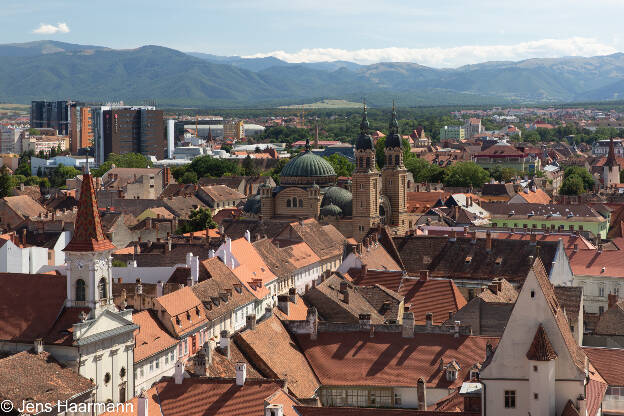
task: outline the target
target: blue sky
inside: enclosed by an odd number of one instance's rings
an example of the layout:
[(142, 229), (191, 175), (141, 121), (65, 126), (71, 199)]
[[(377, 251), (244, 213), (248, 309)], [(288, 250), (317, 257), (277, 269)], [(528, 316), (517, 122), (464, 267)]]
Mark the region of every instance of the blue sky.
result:
[(491, 60), (517, 60), (532, 57), (555, 57), (567, 55), (589, 56), (624, 51), (624, 36), (621, 30), (624, 0), (526, 0), (522, 1), (492, 0), (442, 0), (432, 1), (410, 0), (179, 0), (111, 0), (104, 2), (77, 0), (0, 0), (0, 43), (7, 43), (47, 39), (120, 48), (132, 48), (150, 43), (182, 50), (228, 55), (259, 56), (271, 55), (293, 62), (343, 59), (364, 63), (383, 61), (409, 61), (437, 67), (448, 67)]

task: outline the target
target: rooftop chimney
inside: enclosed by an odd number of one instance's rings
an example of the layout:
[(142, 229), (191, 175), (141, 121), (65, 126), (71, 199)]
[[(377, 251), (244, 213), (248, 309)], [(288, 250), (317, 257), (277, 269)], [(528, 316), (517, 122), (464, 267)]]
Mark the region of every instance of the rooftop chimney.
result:
[(433, 324), (433, 314), (431, 312), (427, 312), (426, 315), (426, 325), (427, 327), (431, 327)]
[(142, 279), (138, 278), (136, 280), (136, 286), (135, 293), (139, 295), (143, 294), (143, 289), (142, 285), (141, 280)]
[(246, 316), (246, 328), (249, 330), (254, 330), (256, 327), (256, 315), (254, 314), (250, 314)]
[(223, 354), (229, 359), (231, 358), (231, 352), (230, 343), (229, 332), (226, 330), (222, 330), (220, 333), (220, 347)]
[(251, 242), (251, 235), (249, 230), (246, 230), (244, 235), (246, 240), (249, 242)]
[(182, 383), (184, 376), (184, 365), (178, 358), (178, 360), (175, 365), (174, 376), (175, 385), (176, 384), (182, 384)]
[(308, 324), (310, 333), (310, 338), (311, 340), (315, 340), (317, 339), (318, 327), (318, 315), (317, 311), (315, 307), (312, 307), (308, 309), (306, 320)]
[(163, 282), (159, 280), (157, 283), (156, 290), (156, 296), (159, 297), (163, 296), (164, 294), (164, 284)]
[(284, 416), (283, 409), (283, 405), (281, 404), (273, 404), (267, 403), (265, 407), (265, 416)]
[(449, 241), (454, 242), (456, 241), (456, 234), (457, 234), (455, 230), (453, 230), (450, 232), (450, 236)]
[(288, 295), (278, 295), (278, 309), (284, 313), (287, 317), (289, 314), (289, 299)]
[(459, 321), (454, 321), (454, 327), (453, 331), (454, 333), (454, 337), (457, 338), (459, 337), (460, 326), (461, 322)]
[(414, 336), (414, 316), (412, 312), (404, 312), (403, 316), (402, 327), (402, 337), (407, 338), (413, 338)]
[(429, 278), (429, 271), (427, 270), (421, 270), (420, 273), (420, 281), (427, 281)]
[(41, 354), (43, 351), (43, 340), (42, 338), (38, 338), (34, 340), (34, 352), (37, 354)]
[(137, 416), (148, 416), (148, 400), (143, 391), (142, 391), (140, 395), (138, 396), (137, 401)]
[(417, 382), (417, 391), (418, 409), (421, 410), (426, 410), (427, 404), (426, 406), (427, 401), (426, 386), (425, 380), (423, 378), (419, 378)]
[(536, 245), (537, 243), (537, 237), (536, 233), (532, 232), (531, 231), (530, 238), (530, 244), (532, 245)]
[(371, 325), (371, 315), (369, 314), (359, 314), (359, 324), (367, 327)]
[(236, 376), (236, 385), (238, 386), (242, 386), (245, 384), (246, 378), (246, 364), (242, 362), (238, 362), (235, 364)]
[(487, 230), (486, 235), (486, 251), (491, 252), (492, 248), (492, 238), (491, 231), (489, 230)]
[(297, 302), (296, 289), (294, 288), (290, 288), (289, 291), (289, 300), (294, 304), (298, 303)]

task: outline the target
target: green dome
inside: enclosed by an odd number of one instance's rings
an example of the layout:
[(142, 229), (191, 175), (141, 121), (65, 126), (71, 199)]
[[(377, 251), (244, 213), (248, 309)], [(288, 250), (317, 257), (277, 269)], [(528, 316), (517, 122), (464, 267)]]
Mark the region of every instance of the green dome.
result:
[(332, 205), (338, 207), (345, 216), (352, 216), (352, 200), (353, 198), (352, 193), (345, 189), (337, 186), (333, 186), (328, 188), (325, 192), (321, 203), (321, 207), (326, 207)]
[(342, 214), (342, 209), (337, 206), (333, 204), (328, 205), (321, 208), (320, 213), (323, 216), (341, 216)]
[(281, 178), (280, 182), (282, 185), (321, 184), (335, 183), (336, 174), (331, 164), (321, 157), (315, 154), (310, 150), (306, 150), (295, 157), (285, 165), (280, 174)]

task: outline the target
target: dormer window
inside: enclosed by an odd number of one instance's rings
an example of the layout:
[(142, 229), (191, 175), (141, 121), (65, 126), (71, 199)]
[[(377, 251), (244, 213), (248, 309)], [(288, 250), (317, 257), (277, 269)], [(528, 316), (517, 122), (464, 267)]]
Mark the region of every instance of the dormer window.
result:
[(181, 321), (179, 317), (177, 315), (176, 317), (176, 324), (181, 327)]
[(457, 371), (456, 371), (453, 369), (447, 369), (446, 372), (446, 377), (447, 381), (455, 381), (457, 378)]
[(187, 321), (188, 319), (190, 322), (191, 318), (191, 315), (189, 311), (187, 311), (186, 314)]
[(195, 310), (197, 316), (200, 316), (200, 312), (198, 307), (196, 307)]

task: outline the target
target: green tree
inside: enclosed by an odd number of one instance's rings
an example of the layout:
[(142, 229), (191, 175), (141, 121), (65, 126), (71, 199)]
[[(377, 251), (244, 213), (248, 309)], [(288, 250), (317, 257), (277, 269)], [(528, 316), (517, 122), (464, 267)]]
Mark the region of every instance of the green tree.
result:
[(0, 170), (0, 199), (11, 195), (12, 192), (16, 185), (13, 176), (9, 172), (5, 165)]
[(568, 166), (564, 171), (564, 180), (569, 177), (575, 175), (581, 179), (583, 184), (583, 188), (585, 192), (592, 190), (595, 182), (593, 177), (587, 169), (579, 166)]
[(445, 186), (466, 187), (472, 186), (473, 187), (481, 187), (489, 179), (489, 175), (487, 171), (475, 163), (473, 162), (459, 162), (446, 168), (443, 181)]
[(179, 182), (186, 184), (193, 184), (197, 183), (198, 180), (197, 175), (194, 171), (188, 171), (183, 174), (183, 175), (179, 180)]
[(275, 182), (275, 183), (279, 185), (280, 181), (280, 174), (285, 165), (291, 160), (287, 158), (281, 158), (283, 159), (279, 159), (277, 164), (269, 171), (269, 175), (272, 177)]
[(14, 173), (26, 176), (30, 176), (31, 174), (31, 168), (30, 161), (28, 160), (23, 160), (18, 166)]
[(375, 145), (375, 156), (377, 164), (377, 165), (380, 169), (384, 167), (385, 165), (385, 146), (386, 138), (384, 137), (379, 137)]
[(29, 131), (29, 135), (32, 136), (37, 136), (41, 135), (40, 131), (38, 129), (34, 128), (30, 128)]
[(565, 195), (579, 195), (585, 192), (583, 179), (579, 175), (573, 174), (564, 178), (562, 185), (560, 189), (560, 194)]
[(513, 168), (497, 166), (490, 170), (490, 176), (496, 180), (500, 182), (508, 182), (519, 174), (519, 172)]
[(181, 224), (178, 228), (177, 233), (181, 234), (208, 229), (208, 228), (213, 229), (217, 227), (217, 224), (213, 221), (211, 210), (207, 208), (199, 208), (191, 213), (188, 220)]
[(39, 183), (40, 189), (45, 190), (49, 189), (51, 185), (51, 184), (48, 178), (47, 177), (43, 177), (41, 178)]
[(25, 185), (30, 186), (39, 185), (40, 181), (40, 178), (36, 176), (28, 176), (24, 182)]
[(57, 168), (52, 170), (48, 175), (50, 182), (53, 187), (61, 187), (65, 186), (67, 179), (73, 178), (80, 174), (78, 170), (70, 166), (65, 166), (60, 163)]
[(98, 168), (91, 171), (94, 176), (102, 176), (114, 165), (121, 168), (147, 168), (153, 165), (151, 161), (144, 155), (137, 153), (128, 153), (119, 155), (114, 153), (110, 153), (105, 163), (104, 161)]
[(221, 146), (221, 150), (222, 150), (228, 153), (231, 153), (232, 149), (232, 146), (230, 145), (224, 144)]
[(224, 159), (219, 159), (208, 156), (202, 156), (194, 159), (187, 168), (187, 170), (191, 170), (195, 172), (198, 178), (205, 177), (219, 177), (224, 176), (227, 172), (233, 175), (237, 175), (241, 174), (241, 168), (236, 162)]
[(247, 155), (243, 161), (242, 164), (242, 171), (243, 175), (250, 176), (255, 176), (259, 175), (259, 170), (250, 155)]
[(330, 156), (324, 157), (332, 166), (336, 172), (337, 176), (341, 176), (350, 177), (354, 169), (354, 164), (349, 161), (346, 157), (339, 153), (335, 153)]
[(423, 159), (415, 157), (410, 157), (405, 163), (406, 168), (412, 173), (415, 182), (425, 183), (434, 182), (442, 182), (444, 175), (444, 169), (443, 169), (436, 165), (431, 164)]

